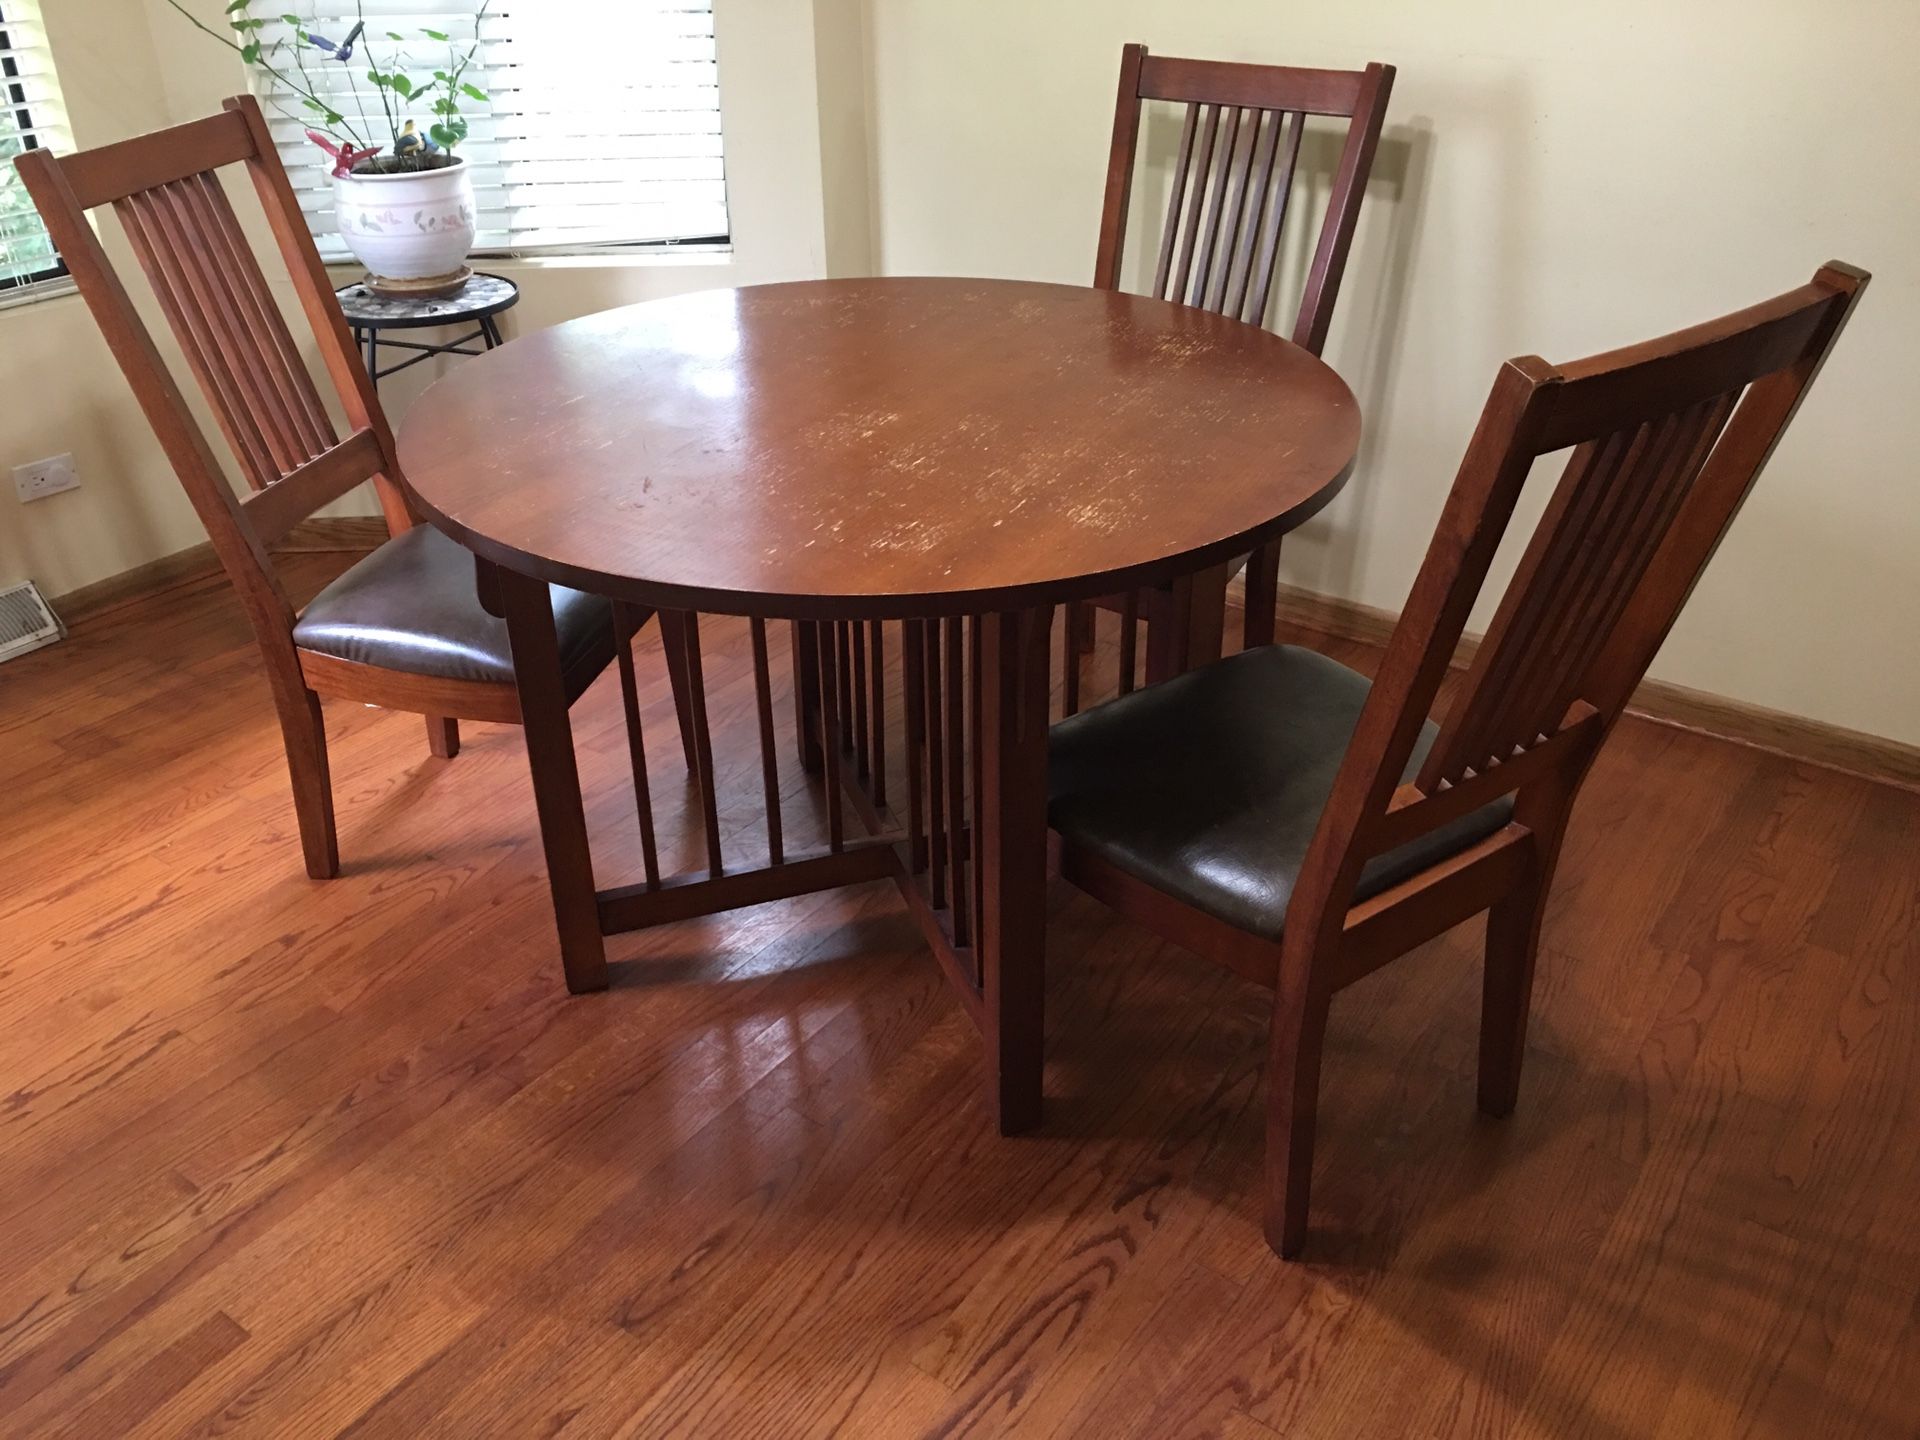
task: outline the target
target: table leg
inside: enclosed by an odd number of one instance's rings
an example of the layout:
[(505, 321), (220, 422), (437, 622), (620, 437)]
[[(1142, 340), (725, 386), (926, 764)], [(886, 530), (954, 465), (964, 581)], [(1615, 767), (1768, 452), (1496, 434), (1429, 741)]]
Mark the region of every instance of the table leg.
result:
[(366, 349), (366, 361), (369, 380), (377, 387), (380, 378), (378, 364), (378, 331), (369, 328), (361, 332)]
[(1002, 1135), (1033, 1129), (1042, 1117), (1046, 859), (1046, 785), (1051, 607), (984, 618), (978, 678), (981, 706), (980, 762), (982, 915), (978, 939), (984, 1007), (983, 1030), (989, 1069), (988, 1097)]
[(526, 744), (567, 986), (574, 994), (606, 989), (608, 978), (588, 836), (549, 589), (545, 583), (510, 570), (497, 569), (497, 592), (507, 620)]
[(1230, 567), (1223, 565), (1175, 580), (1163, 615), (1150, 623), (1146, 666), (1148, 683), (1156, 683), (1219, 659), (1223, 653), (1225, 600)]

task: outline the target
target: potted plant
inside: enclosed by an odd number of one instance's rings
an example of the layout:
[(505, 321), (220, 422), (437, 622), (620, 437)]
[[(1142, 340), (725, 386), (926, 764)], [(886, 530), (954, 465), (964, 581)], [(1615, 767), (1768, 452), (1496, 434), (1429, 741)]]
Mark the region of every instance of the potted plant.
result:
[[(255, 0), (231, 0), (224, 10), (231, 38), (196, 17), (180, 0), (167, 0), (172, 7), (273, 82), (263, 96), (281, 115), (305, 125), (308, 137), (331, 157), (336, 227), (347, 248), (368, 268), (367, 286), (386, 296), (432, 296), (456, 291), (472, 273), (465, 263), (475, 237), (473, 190), (466, 160), (454, 152), (469, 134), (462, 102), (486, 103), (488, 94), (468, 79), (478, 47), (478, 28), (492, 0), (483, 0), (475, 14), (475, 38), (463, 47), (443, 31), (421, 28), (417, 38), (445, 48), (446, 61), (426, 78), (415, 78), (421, 67), (406, 50), (410, 37), (388, 30), (383, 41), (368, 38), (364, 16), (337, 40), (312, 32), (298, 15), (278, 13), (267, 19), (249, 13)], [(371, 110), (357, 75), (352, 86), (354, 115), (342, 113), (328, 67), (352, 65), (363, 48), (368, 67), (364, 77), (379, 108)], [(290, 111), (282, 95), (296, 96), (308, 114)]]

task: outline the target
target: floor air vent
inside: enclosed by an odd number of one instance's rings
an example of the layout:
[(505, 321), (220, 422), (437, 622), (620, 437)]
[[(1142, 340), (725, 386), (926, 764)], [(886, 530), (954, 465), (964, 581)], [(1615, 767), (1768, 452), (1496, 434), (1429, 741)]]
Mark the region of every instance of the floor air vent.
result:
[(58, 641), (65, 637), (65, 627), (49, 608), (35, 586), (30, 581), (0, 589), (0, 663)]

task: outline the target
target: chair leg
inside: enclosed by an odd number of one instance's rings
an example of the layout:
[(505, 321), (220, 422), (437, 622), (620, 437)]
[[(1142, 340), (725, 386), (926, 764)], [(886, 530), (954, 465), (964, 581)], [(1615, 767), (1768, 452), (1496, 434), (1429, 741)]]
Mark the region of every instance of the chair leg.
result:
[(1084, 655), (1092, 653), (1096, 647), (1097, 638), (1095, 608), (1090, 602), (1071, 602), (1067, 608), (1067, 633), (1070, 638), (1072, 649), (1069, 653)]
[(280, 718), (307, 873), (314, 879), (334, 879), (340, 868), (323, 715), (317, 695), (303, 689), (280, 705)]
[(1551, 875), (1539, 873), (1492, 906), (1488, 914), (1479, 1057), (1478, 1106), (1483, 1113), (1496, 1117), (1508, 1116), (1515, 1107), (1524, 1052), (1535, 963)]
[(425, 720), (430, 751), (433, 756), (444, 759), (452, 759), (459, 753), (460, 741), (457, 719), (427, 714)]
[(1140, 591), (1139, 620), (1145, 623), (1145, 684), (1155, 684), (1179, 672), (1172, 591), (1165, 587)]
[(1274, 643), (1280, 542), (1275, 540), (1261, 546), (1253, 552), (1245, 572), (1243, 630), (1243, 648), (1248, 650)]
[(675, 625), (665, 623), (664, 616), (658, 618), (686, 767), (690, 773), (698, 773), (695, 743), (694, 701), (689, 664), (683, 637)]
[(1299, 1257), (1307, 1234), (1319, 1083), (1329, 999), (1311, 996), (1291, 1005), (1276, 996), (1270, 1055), (1266, 1153), (1267, 1188), (1265, 1234), (1271, 1248), (1285, 1260)]
[(1082, 675), (1086, 652), (1082, 650), (1080, 642), (1084, 620), (1091, 621), (1092, 607), (1084, 602), (1074, 602), (1065, 607), (1063, 627), (1062, 660), (1062, 718), (1069, 717), (1079, 712)]

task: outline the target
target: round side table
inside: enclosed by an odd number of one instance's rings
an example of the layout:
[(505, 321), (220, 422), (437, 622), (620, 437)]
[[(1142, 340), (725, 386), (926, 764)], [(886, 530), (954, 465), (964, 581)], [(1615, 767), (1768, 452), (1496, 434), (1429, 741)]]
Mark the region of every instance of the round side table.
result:
[[(363, 282), (346, 285), (335, 292), (374, 383), (438, 354), (477, 355), (503, 343), (495, 317), (517, 303), (520, 293), (514, 281), (491, 273), (475, 273), (456, 294), (436, 298), (390, 299), (373, 294)], [(445, 343), (384, 338), (382, 332), (470, 324), (476, 328)], [(409, 358), (380, 369), (379, 354), (382, 348), (413, 352)], [(467, 348), (480, 341), (481, 349)]]

